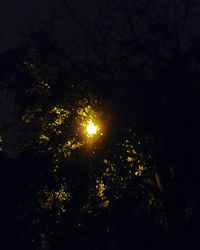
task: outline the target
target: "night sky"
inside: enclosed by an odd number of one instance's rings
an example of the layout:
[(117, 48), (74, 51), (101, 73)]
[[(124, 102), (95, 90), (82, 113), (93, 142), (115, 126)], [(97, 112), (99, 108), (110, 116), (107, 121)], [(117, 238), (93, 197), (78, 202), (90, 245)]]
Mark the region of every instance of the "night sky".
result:
[[(0, 53), (7, 49), (13, 48), (27, 40), (26, 39), (26, 35), (30, 34), (39, 29), (49, 29), (50, 25), (50, 16), (54, 11), (56, 16), (55, 25), (55, 33), (56, 39), (62, 43), (65, 43), (68, 39), (71, 33), (76, 27), (76, 26), (71, 16), (67, 10), (63, 6), (62, 1), (58, 0), (20, 0), (16, 1), (10, 0), (2, 0), (0, 4), (0, 29), (1, 33), (0, 44)], [(76, 0), (70, 0), (68, 2), (75, 13), (80, 16), (82, 20), (91, 20), (91, 19), (100, 6), (101, 1), (97, 0), (97, 1), (88, 0), (84, 1)]]

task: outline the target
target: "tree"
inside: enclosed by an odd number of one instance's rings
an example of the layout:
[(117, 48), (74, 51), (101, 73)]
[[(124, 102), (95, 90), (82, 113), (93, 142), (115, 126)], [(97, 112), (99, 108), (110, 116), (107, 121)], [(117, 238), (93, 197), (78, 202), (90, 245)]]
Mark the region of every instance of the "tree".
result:
[[(14, 68), (15, 78), (7, 79), (7, 83), (19, 82), (23, 83), (16, 93), (16, 99), (20, 109), (19, 117), (23, 133), (22, 153), (20, 157), (21, 170), (12, 170), (23, 180), (24, 186), (18, 185), (18, 191), (22, 195), (18, 201), (20, 214), (25, 216), (19, 220), (18, 225), (25, 223), (24, 219), (28, 217), (29, 237), (26, 233), (28, 244), (35, 244), (41, 248), (54, 248), (60, 242), (71, 247), (75, 242), (69, 243), (64, 237), (75, 229), (80, 237), (78, 244), (83, 240), (82, 231), (85, 226), (87, 242), (85, 248), (91, 242), (96, 243), (88, 236), (98, 225), (99, 235), (93, 235), (95, 239), (106, 236), (108, 245), (109, 239), (116, 241), (113, 236), (119, 227), (113, 219), (112, 214), (116, 207), (116, 200), (126, 197), (135, 197), (137, 201), (135, 208), (136, 214), (139, 206), (143, 207), (140, 212), (146, 214), (147, 218), (156, 211), (160, 214), (157, 220), (158, 225), (162, 217), (162, 202), (158, 199), (153, 172), (155, 168), (150, 164), (151, 156), (145, 148), (141, 138), (137, 138), (133, 129), (128, 130), (128, 126), (117, 126), (113, 115), (109, 109), (111, 101), (106, 100), (107, 93), (102, 90), (98, 93), (91, 83), (91, 78), (87, 81), (86, 75), (81, 73), (80, 68), (76, 69), (77, 73), (75, 79), (73, 70), (69, 67), (59, 69), (60, 65), (64, 64), (64, 53), (57, 55), (57, 50), (49, 45), (50, 51), (44, 55), (43, 45), (48, 41), (46, 34), (39, 33), (34, 36), (34, 46), (26, 47), (23, 56), (12, 63)], [(85, 133), (85, 122), (93, 119), (98, 120), (103, 134), (90, 152), (94, 152), (93, 156), (87, 157), (87, 137)], [(110, 218), (113, 223), (103, 223), (101, 217)], [(24, 238), (25, 234), (22, 228), (21, 234)], [(31, 214), (25, 212), (27, 207)], [(152, 209), (147, 208), (147, 202)]]
[[(25, 126), (23, 130), (27, 152), (23, 159), (27, 162), (30, 157), (35, 157), (37, 164), (41, 161), (43, 168), (35, 169), (35, 178), (28, 172), (29, 180), (28, 187), (31, 182), (36, 193), (35, 203), (29, 206), (34, 210), (35, 232), (41, 230), (41, 235), (34, 234), (37, 242), (44, 248), (53, 248), (60, 242), (69, 248), (77, 248), (76, 241), (83, 244), (86, 249), (91, 241), (90, 233), (96, 239), (101, 239), (96, 235), (91, 233), (97, 227), (102, 238), (107, 239), (107, 246), (98, 247), (116, 249), (117, 241), (121, 248), (130, 248), (131, 242), (129, 238), (137, 238), (141, 231), (153, 246), (152, 236), (159, 231), (160, 238), (169, 242), (169, 248), (177, 239), (177, 247), (192, 248), (195, 243), (193, 236), (198, 230), (190, 235), (186, 224), (194, 219), (195, 204), (198, 208), (198, 180), (196, 176), (198, 163), (197, 150), (198, 140), (190, 139), (190, 135), (199, 138), (198, 125), (188, 125), (187, 117), (195, 121), (199, 94), (198, 84), (195, 83), (198, 76), (198, 59), (190, 52), (196, 48), (197, 37), (190, 46), (182, 43), (183, 31), (187, 34), (187, 20), (191, 22), (190, 16), (192, 4), (187, 1), (163, 1), (157, 3), (153, 1), (109, 1), (94, 23), (85, 26), (76, 18), (78, 24), (84, 32), (80, 34), (79, 41), (75, 41), (63, 51), (49, 39), (47, 32), (40, 32), (32, 35), (32, 44), (15, 51), (4, 57), (4, 69), (15, 74), (12, 79), (8, 74), (4, 76), (3, 83), (23, 83), (17, 91), (16, 99), (21, 107), (20, 117)], [(108, 130), (100, 143), (95, 145), (93, 158), (83, 157), (86, 141), (81, 129), (86, 118), (92, 119), (94, 115), (105, 123)], [(64, 237), (70, 233), (80, 238), (70, 243)], [(188, 155), (188, 145), (192, 144), (190, 155), (186, 161), (184, 155)], [(130, 222), (126, 228), (122, 218)], [(36, 185), (37, 176), (40, 176), (40, 184)], [(170, 235), (162, 233), (164, 227)], [(151, 228), (144, 232), (143, 227)], [(113, 124), (110, 129), (108, 124)], [(112, 242), (110, 247), (108, 242)]]

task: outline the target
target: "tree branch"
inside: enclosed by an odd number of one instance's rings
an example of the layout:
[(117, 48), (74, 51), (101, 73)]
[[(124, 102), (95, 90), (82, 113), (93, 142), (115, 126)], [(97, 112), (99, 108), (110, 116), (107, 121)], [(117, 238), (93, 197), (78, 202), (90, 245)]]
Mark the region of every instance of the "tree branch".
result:
[(61, 0), (64, 6), (69, 12), (73, 18), (74, 20), (77, 24), (79, 26), (86, 32), (88, 32), (88, 30), (82, 22), (76, 15), (70, 6), (66, 1), (67, 0)]

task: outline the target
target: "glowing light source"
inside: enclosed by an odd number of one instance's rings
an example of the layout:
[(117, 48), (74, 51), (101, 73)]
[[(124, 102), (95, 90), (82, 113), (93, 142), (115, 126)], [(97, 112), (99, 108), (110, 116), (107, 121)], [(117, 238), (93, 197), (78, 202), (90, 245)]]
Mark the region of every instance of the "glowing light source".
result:
[(87, 125), (86, 128), (86, 132), (87, 136), (91, 137), (97, 134), (98, 128), (98, 126), (96, 125), (90, 120)]

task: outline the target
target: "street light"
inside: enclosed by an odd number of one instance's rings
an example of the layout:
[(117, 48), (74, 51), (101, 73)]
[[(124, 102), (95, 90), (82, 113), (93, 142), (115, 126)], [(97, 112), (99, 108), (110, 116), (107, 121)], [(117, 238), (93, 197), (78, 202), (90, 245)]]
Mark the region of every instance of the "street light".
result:
[(94, 121), (94, 119), (88, 119), (82, 123), (82, 134), (84, 137), (84, 141), (85, 139), (86, 146), (90, 146), (97, 142), (98, 139), (103, 135), (101, 126), (99, 122), (98, 121)]
[(99, 127), (95, 124), (94, 123), (92, 120), (89, 120), (87, 125), (86, 126), (86, 135), (89, 137), (95, 137), (93, 136), (97, 135), (97, 133), (99, 129)]

